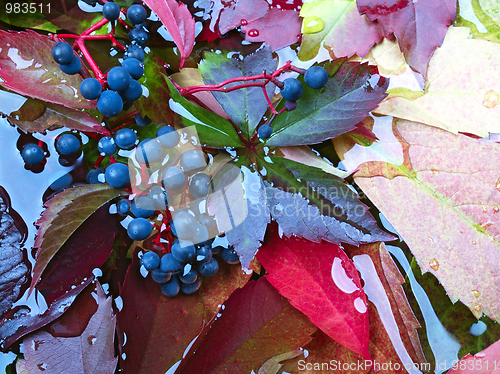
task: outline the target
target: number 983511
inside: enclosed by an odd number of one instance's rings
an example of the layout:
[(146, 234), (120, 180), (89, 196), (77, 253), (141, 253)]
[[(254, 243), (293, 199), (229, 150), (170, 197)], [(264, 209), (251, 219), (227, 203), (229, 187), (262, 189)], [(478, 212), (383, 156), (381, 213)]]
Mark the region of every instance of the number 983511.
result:
[(38, 12), (43, 13), (43, 12), (50, 13), (50, 3), (45, 4), (32, 2), (34, 3), (5, 3), (5, 10), (8, 15), (12, 13), (16, 14), (21, 13), (25, 14), (30, 13), (34, 13)]

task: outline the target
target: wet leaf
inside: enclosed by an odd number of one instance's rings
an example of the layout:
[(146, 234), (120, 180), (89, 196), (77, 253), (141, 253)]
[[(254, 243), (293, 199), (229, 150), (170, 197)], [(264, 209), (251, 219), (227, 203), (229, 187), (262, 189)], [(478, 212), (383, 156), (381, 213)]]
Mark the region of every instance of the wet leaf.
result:
[(38, 229), (37, 236), (34, 243), (34, 248), (38, 249), (35, 263), (33, 271), (33, 277), (31, 285), (31, 290), (35, 287), (39, 280), (42, 273), (47, 267), (49, 263), (63, 246), (84, 222), (90, 216), (100, 207), (107, 202), (120, 195), (120, 190), (115, 189), (107, 185), (81, 185), (66, 190), (56, 195), (45, 203), (46, 210), (42, 214), (41, 218), (36, 223)]
[(37, 331), (23, 340), (24, 352), (24, 360), (19, 360), (16, 367), (18, 374), (26, 374), (48, 370), (55, 373), (96, 374), (114, 374), (118, 359), (114, 357), (114, 341), (116, 318), (113, 314), (111, 297), (107, 298), (98, 282), (95, 295), (98, 306), (96, 313), (91, 318), (82, 334), (76, 337), (55, 337), (43, 330)]
[[(392, 239), (393, 237), (380, 229), (364, 204), (359, 201), (357, 194), (348, 187), (340, 178), (333, 175), (324, 173), (321, 169), (310, 167), (280, 157), (267, 156), (268, 162), (259, 162), (259, 166), (267, 172), (266, 192), (271, 216), (279, 225), (285, 236), (290, 237), (294, 235), (316, 242), (323, 240), (336, 244), (347, 243), (358, 245), (362, 243), (367, 243)], [(268, 181), (274, 182), (272, 188)]]
[(10, 309), (13, 304), (19, 297), (21, 293), (22, 285), (27, 282), (28, 268), (24, 263), (23, 252), (21, 248), (21, 243), (23, 240), (23, 235), (17, 227), (13, 215), (17, 214), (10, 205), (10, 200), (6, 191), (0, 185), (0, 316)]
[(51, 49), (56, 43), (47, 37), (30, 30), (23, 32), (7, 32), (0, 30), (1, 39), (0, 44), (0, 75), (3, 80), (0, 85), (17, 93), (49, 102), (71, 107), (90, 109), (96, 108), (96, 102), (87, 100), (80, 95), (78, 89), (83, 78), (79, 75), (68, 75), (62, 72), (51, 56)]
[(179, 68), (182, 68), (185, 60), (190, 54), (193, 48), (195, 39), (195, 21), (185, 4), (172, 0), (145, 0), (144, 3), (156, 14), (171, 36), (178, 48), (180, 53), (181, 59)]
[(500, 359), (500, 341), (498, 341), (489, 347), (473, 356), (469, 354), (465, 356), (448, 371), (449, 374), (464, 374), (481, 373), (488, 374), (498, 372), (497, 366)]
[[(475, 139), (462, 135), (454, 135), (440, 129), (413, 122), (398, 120), (394, 130), (405, 158), (399, 159), (392, 154), (385, 155), (387, 162), (374, 161), (362, 163), (354, 176), (357, 184), (394, 227), (409, 246), (423, 272), (430, 271), (439, 279), (452, 301), (461, 300), (477, 318), (483, 314), (497, 320), (500, 316), (497, 275), (500, 271), (498, 256), (498, 222), (500, 218), (499, 175), (500, 145), (483, 139)], [(340, 139), (335, 142), (338, 153), (349, 157), (348, 148)]]
[(366, 310), (366, 297), (361, 285), (359, 277), (354, 265), (339, 246), (329, 243), (316, 243), (296, 238), (281, 239), (275, 229), (270, 238), (260, 249), (257, 257), (268, 273), (267, 278), (272, 285), (284, 296), (289, 299), (291, 304), (306, 315), (320, 329), (337, 342), (369, 360), (370, 356), (368, 349), (369, 333), (368, 329), (369, 319)]
[(271, 286), (266, 277), (262, 277), (257, 281), (251, 281), (242, 288), (235, 290), (224, 304), (219, 313), (203, 331), (197, 339), (177, 370), (177, 374), (186, 374), (191, 373), (202, 374), (226, 372), (237, 373), (248, 373), (252, 370), (257, 370), (266, 360), (279, 354), (288, 352), (293, 349), (297, 349), (310, 341), (310, 336), (316, 329), (303, 314), (297, 310)]
[[(43, 270), (40, 280), (36, 287), (44, 296), (47, 303), (51, 303), (79, 284), (92, 277), (93, 269), (100, 268), (111, 254), (114, 240), (120, 227), (118, 217), (109, 213), (109, 204), (104, 204), (86, 218), (57, 251)], [(72, 218), (69, 209), (80, 209), (71, 205), (67, 210), (62, 211), (58, 218), (65, 219), (68, 224)], [(46, 240), (54, 239), (57, 229), (46, 236)], [(75, 203), (80, 205), (83, 203), (82, 199), (75, 199)], [(91, 204), (93, 196), (86, 194), (87, 199)], [(51, 225), (57, 227), (58, 223), (55, 219)], [(40, 256), (46, 256), (45, 251)], [(34, 269), (39, 270), (36, 264)], [(45, 248), (43, 242), (41, 248)]]
[(378, 0), (358, 0), (357, 3), (360, 13), (365, 14), (372, 21), (377, 20), (382, 26), (386, 34), (394, 34), (397, 38), (406, 59), (411, 67), (425, 76), (429, 59), (436, 48), (442, 44), (448, 27), (456, 17), (456, 0), (420, 0), (416, 2), (405, 0), (392, 0), (388, 1)]
[(372, 46), (378, 43), (383, 39), (384, 33), (379, 23), (369, 21), (364, 15), (360, 15), (355, 2), (348, 0), (319, 0), (303, 4), (299, 15), (303, 17), (302, 32), (303, 33), (301, 46), (298, 57), (302, 60), (309, 60), (315, 57), (323, 47), (328, 49), (333, 57), (350, 57), (355, 54), (362, 57), (366, 55)]
[[(65, 0), (63, 1), (55, 1), (50, 3), (50, 7), (45, 2), (43, 8), (43, 14), (48, 21), (62, 29), (63, 29), (75, 34), (80, 34), (102, 18), (102, 12), (85, 12), (80, 9), (78, 0)], [(40, 6), (38, 4), (38, 10), (40, 10)], [(23, 27), (28, 27), (24, 25)]]
[(273, 122), (273, 133), (265, 144), (273, 146), (289, 146), (319, 143), (327, 139), (333, 138), (351, 130), (361, 121), (387, 96), (385, 92), (388, 86), (388, 80), (378, 74), (376, 67), (354, 62), (343, 62), (343, 60), (336, 60), (330, 65), (325, 66), (331, 75), (325, 89), (322, 93), (305, 85), (303, 95), (297, 102), (297, 107), (294, 111), (281, 113)]
[(183, 118), (183, 122), (185, 126), (195, 126), (202, 145), (213, 148), (238, 147), (242, 146), (237, 134), (231, 123), (214, 113), (208, 110), (198, 106), (190, 102), (180, 95), (179, 91), (176, 89), (167, 77), (164, 78), (169, 87), (174, 104), (173, 107)]
[[(245, 76), (251, 76), (264, 73), (262, 71), (273, 72), (277, 66), (277, 60), (273, 58), (270, 47), (264, 47), (240, 60), (235, 58), (228, 58), (225, 54), (209, 53), (205, 53), (205, 57), (203, 61), (199, 66), (199, 70), (205, 84), (217, 84), (229, 79)], [(229, 92), (212, 92), (213, 95), (233, 122), (237, 125), (245, 137), (250, 138), (259, 123), (269, 107), (261, 87), (250, 87)], [(272, 83), (266, 84), (266, 91), (269, 97), (273, 96), (276, 86)], [(228, 88), (241, 84), (241, 82), (224, 86)]]
[(144, 67), (145, 69), (144, 76), (141, 80), (141, 84), (147, 88), (148, 96), (142, 95), (134, 104), (135, 106), (143, 117), (147, 116), (156, 124), (173, 124), (173, 113), (169, 107), (168, 102), (170, 98), (170, 92), (168, 88), (164, 83), (162, 78), (165, 74), (165, 64), (159, 59), (155, 57), (152, 58), (148, 56), (144, 62)]
[[(118, 336), (120, 340), (120, 354), (126, 354), (126, 359), (119, 362), (124, 374), (137, 374), (164, 373), (176, 362), (181, 359), (188, 344), (199, 334), (203, 327), (213, 316), (221, 305), (237, 287), (242, 287), (251, 276), (242, 272), (240, 267), (229, 265), (221, 261), (219, 271), (215, 276), (204, 278), (202, 287), (199, 292), (193, 295), (185, 295), (181, 294), (171, 299), (162, 294), (159, 284), (154, 282), (149, 276), (145, 279), (140, 275), (139, 268), (138, 250), (133, 255), (132, 264), (128, 271), (120, 295), (123, 300), (123, 309), (118, 315)], [(123, 345), (124, 332), (127, 337), (127, 344)]]
[(425, 94), (414, 97), (415, 92), (408, 90), (393, 94), (374, 111), (378, 113), (424, 123), (433, 126), (442, 128), (453, 133), (463, 132), (477, 135), (481, 137), (487, 137), (489, 132), (498, 132), (497, 120), (500, 116), (500, 73), (497, 68), (500, 61), (500, 53), (497, 44), (480, 40), (468, 39), (470, 29), (462, 28), (450, 28), (443, 44), (434, 54), (429, 64)]
[(11, 113), (8, 117), (9, 122), (27, 132), (42, 132), (55, 126), (61, 126), (85, 132), (94, 132), (109, 136), (109, 131), (104, 127), (96, 119), (85, 112), (59, 105), (28, 98), (20, 109)]

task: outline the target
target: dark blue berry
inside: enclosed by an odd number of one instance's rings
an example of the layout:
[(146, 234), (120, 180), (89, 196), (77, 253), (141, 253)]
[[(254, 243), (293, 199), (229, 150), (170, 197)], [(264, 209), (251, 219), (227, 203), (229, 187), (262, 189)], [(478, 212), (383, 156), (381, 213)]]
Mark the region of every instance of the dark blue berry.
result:
[(133, 44), (128, 46), (126, 52), (124, 53), (124, 57), (125, 59), (134, 58), (140, 60), (140, 61), (144, 61), (145, 57), (145, 53), (143, 48), (137, 44)]
[(181, 156), (180, 161), (180, 165), (183, 171), (189, 174), (195, 173), (202, 170), (206, 168), (206, 161), (204, 153), (201, 151), (193, 149), (184, 152)]
[(159, 127), (156, 133), (156, 136), (162, 145), (166, 148), (171, 148), (175, 147), (179, 143), (180, 137), (179, 133), (171, 126), (169, 125)]
[(105, 174), (105, 179), (108, 184), (113, 187), (118, 188), (123, 188), (127, 186), (130, 182), (129, 169), (127, 165), (120, 163), (114, 163), (109, 165), (106, 169)]
[(112, 90), (121, 91), (127, 89), (131, 81), (131, 77), (128, 71), (123, 67), (118, 66), (111, 68), (107, 75), (107, 81), (108, 85)]
[(133, 79), (139, 79), (143, 76), (144, 72), (144, 66), (143, 62), (135, 58), (129, 58), (124, 60), (121, 64), (123, 68), (125, 68)]
[(160, 267), (161, 271), (166, 272), (170, 272), (174, 274), (178, 273), (183, 269), (184, 265), (173, 257), (172, 253), (166, 253), (161, 259), (160, 263)]
[(84, 79), (80, 85), (80, 92), (85, 99), (92, 100), (97, 99), (100, 95), (102, 91), (102, 87), (98, 80), (94, 78), (86, 78), (88, 79)]
[(148, 39), (148, 35), (147, 33), (142, 26), (137, 26), (139, 27), (136, 27), (130, 31), (129, 30), (128, 36), (129, 40), (133, 43), (135, 43), (141, 46), (145, 45)]
[(66, 173), (66, 174), (52, 182), (50, 186), (49, 187), (54, 191), (56, 191), (65, 188), (69, 186), (73, 183), (73, 178), (71, 174), (70, 173)]
[(272, 133), (272, 129), (270, 125), (266, 124), (264, 124), (260, 126), (258, 130), (258, 136), (262, 139), (266, 139), (270, 137)]
[(214, 275), (218, 272), (219, 268), (219, 266), (218, 261), (213, 256), (211, 259), (206, 262), (203, 263), (198, 265), (198, 271), (201, 275), (209, 277)]
[(125, 101), (132, 102), (139, 99), (142, 95), (142, 87), (140, 83), (137, 80), (131, 79), (129, 86), (124, 90), (119, 92), (121, 96)]
[(131, 212), (135, 217), (139, 217), (148, 218), (153, 216), (155, 212), (154, 205), (154, 201), (146, 195), (141, 195), (136, 197), (133, 201), (131, 205)]
[(202, 282), (202, 278), (200, 277), (198, 277), (195, 282), (190, 284), (182, 283), (180, 285), (180, 290), (182, 293), (190, 295), (198, 291), (201, 286)]
[(290, 111), (295, 110), (297, 106), (297, 102), (295, 101), (285, 101), (284, 108), (285, 106), (286, 111)]
[(117, 20), (120, 14), (120, 8), (116, 3), (110, 2), (106, 2), (108, 3), (105, 3), (102, 9), (103, 16), (109, 21), (113, 21)]
[(172, 196), (168, 193), (165, 190), (165, 189), (160, 186), (153, 186), (148, 193), (148, 196), (153, 200), (154, 206), (156, 210), (165, 210), (168, 205), (168, 200), (172, 201)]
[(74, 54), (72, 47), (67, 43), (63, 42), (60, 42), (53, 46), (51, 53), (52, 53), (52, 57), (56, 63), (61, 64), (69, 64), (72, 62)]
[(162, 153), (162, 147), (156, 139), (145, 139), (140, 142), (136, 150), (136, 158), (140, 163), (147, 164), (151, 164), (161, 159)]
[(211, 182), (210, 176), (204, 173), (197, 173), (190, 178), (189, 185), (189, 189), (192, 196), (196, 198), (200, 198), (204, 197), (208, 194), (210, 187), (210, 180)]
[(79, 73), (81, 69), (81, 62), (79, 58), (75, 55), (73, 55), (73, 57), (72, 61), (68, 64), (59, 64), (60, 70), (69, 75), (73, 75)]
[(172, 276), (170, 280), (166, 282), (161, 284), (161, 290), (164, 295), (168, 297), (172, 297), (176, 296), (179, 292), (180, 291), (181, 283), (176, 275)]
[(138, 126), (139, 125), (141, 127), (145, 127), (151, 123), (152, 122), (150, 118), (146, 116), (146, 117), (143, 118), (140, 114), (137, 114), (134, 118)]
[(129, 222), (127, 229), (127, 233), (129, 237), (133, 240), (138, 241), (144, 240), (150, 236), (152, 232), (152, 227), (150, 221), (144, 218), (140, 217), (141, 218), (135, 218)]
[(137, 140), (137, 136), (135, 132), (131, 129), (127, 128), (121, 128), (123, 129), (118, 130), (115, 135), (115, 141), (118, 147), (124, 149), (131, 149), (134, 147)]
[(44, 157), (45, 157), (43, 149), (37, 144), (31, 143), (27, 143), (23, 148), (21, 155), (23, 159), (26, 164), (31, 166), (36, 165), (43, 161)]
[(303, 87), (301, 82), (298, 79), (294, 78), (288, 78), (283, 81), (284, 85), (281, 89), (281, 94), (284, 99), (290, 101), (295, 101), (299, 99), (302, 95), (303, 91)]
[(220, 253), (222, 258), (226, 263), (231, 264), (236, 264), (240, 262), (238, 255), (233, 248), (223, 248)]
[(328, 73), (323, 67), (319, 66), (311, 66), (306, 72), (304, 76), (304, 80), (306, 84), (310, 87), (314, 89), (318, 89), (323, 87), (327, 84), (328, 80)]
[(158, 268), (151, 271), (151, 278), (157, 283), (164, 283), (170, 280), (172, 276), (172, 273), (170, 272), (166, 272), (160, 271), (162, 270)]
[(113, 138), (109, 136), (104, 136), (106, 137), (101, 138), (98, 143), (98, 149), (100, 153), (104, 153), (106, 155), (111, 155), (115, 153), (117, 148), (114, 138)]
[(158, 268), (160, 264), (160, 257), (154, 252), (150, 251), (145, 253), (144, 254), (141, 259), (141, 264), (149, 271), (153, 270)]
[(186, 267), (190, 267), (189, 271), (183, 273), (178, 275), (179, 279), (182, 283), (189, 284), (193, 283), (197, 280), (198, 276), (198, 271), (193, 267), (190, 266), (192, 265), (186, 265)]
[(127, 11), (127, 18), (132, 24), (137, 25), (135, 24), (140, 24), (146, 20), (147, 14), (146, 10), (142, 5), (136, 4), (131, 6), (130, 6)]
[(101, 114), (107, 117), (113, 117), (117, 115), (122, 111), (123, 107), (123, 101), (121, 97), (117, 92), (111, 90), (107, 90), (102, 92), (97, 102), (97, 108)]
[(192, 242), (185, 240), (181, 241), (175, 241), (172, 246), (171, 249), (172, 256), (177, 260), (182, 263), (186, 263), (191, 261), (195, 259), (196, 253), (196, 249)]
[(57, 138), (56, 143), (56, 147), (60, 154), (65, 155), (71, 155), (76, 153), (79, 149), (81, 144), (79, 138), (73, 134), (67, 133)]
[(129, 200), (127, 199), (120, 199), (117, 204), (117, 213), (121, 216), (126, 216), (130, 210), (131, 204)]
[(163, 170), (161, 174), (163, 185), (167, 190), (174, 192), (180, 192), (184, 187), (186, 183), (186, 176), (182, 170), (175, 166), (170, 166)]
[[(104, 175), (105, 171), (102, 167), (98, 167), (100, 168), (92, 169), (87, 173), (86, 178), (86, 182), (90, 184), (100, 184), (104, 183)], [(102, 174), (102, 181), (99, 180), (99, 175)]]

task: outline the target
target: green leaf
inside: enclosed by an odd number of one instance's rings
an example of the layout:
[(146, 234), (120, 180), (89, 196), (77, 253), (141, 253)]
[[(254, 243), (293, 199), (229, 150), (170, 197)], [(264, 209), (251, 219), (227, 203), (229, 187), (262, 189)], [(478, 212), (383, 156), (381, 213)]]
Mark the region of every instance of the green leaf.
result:
[[(218, 84), (226, 80), (244, 76), (251, 76), (261, 74), (265, 71), (272, 72), (277, 68), (277, 60), (273, 58), (270, 47), (266, 46), (253, 53), (244, 57), (242, 61), (234, 58), (228, 58), (226, 53), (206, 53), (203, 62), (199, 64), (199, 69), (205, 84)], [(237, 125), (245, 137), (250, 138), (263, 116), (269, 108), (268, 103), (264, 95), (262, 87), (250, 87), (228, 92), (211, 92), (233, 122)], [(272, 83), (266, 84), (266, 91), (269, 97), (272, 98), (276, 86)], [(243, 82), (235, 82), (224, 87), (231, 88)]]
[(356, 62), (346, 62), (338, 66), (344, 60), (337, 60), (326, 66), (328, 71), (334, 69), (326, 86), (322, 91), (313, 89), (305, 85), (303, 95), (297, 102), (297, 108), (293, 111), (281, 113), (273, 122), (273, 133), (265, 144), (273, 146), (283, 146), (313, 144), (321, 142), (352, 130), (358, 123), (368, 116), (369, 112), (377, 107), (380, 102), (387, 96), (386, 92), (389, 82), (386, 78), (379, 75), (376, 67)]
[(455, 26), (462, 26), (470, 28), (474, 38), (486, 40), (494, 42), (500, 42), (500, 16), (498, 12), (498, 0), (472, 0), (471, 2), (473, 13), (477, 18), (475, 22), (471, 22), (472, 14), (469, 13), (467, 19), (463, 18), (462, 16), (458, 16)]
[(238, 135), (232, 125), (221, 117), (208, 110), (198, 106), (190, 102), (182, 96), (170, 81), (168, 77), (163, 76), (170, 90), (171, 97), (174, 102), (172, 103), (175, 111), (183, 117), (183, 122), (185, 126), (195, 126), (198, 133), (199, 138), (202, 145), (213, 148), (240, 147), (243, 145), (239, 139)]
[(106, 184), (100, 184), (96, 185), (81, 185), (66, 190), (56, 195), (44, 204), (47, 209), (43, 212), (41, 218), (35, 223), (38, 227), (37, 235), (33, 247), (38, 249), (30, 288), (33, 289), (38, 282), (43, 271), (51, 260), (62, 246), (89, 216), (105, 203), (118, 196), (122, 191), (113, 188)]

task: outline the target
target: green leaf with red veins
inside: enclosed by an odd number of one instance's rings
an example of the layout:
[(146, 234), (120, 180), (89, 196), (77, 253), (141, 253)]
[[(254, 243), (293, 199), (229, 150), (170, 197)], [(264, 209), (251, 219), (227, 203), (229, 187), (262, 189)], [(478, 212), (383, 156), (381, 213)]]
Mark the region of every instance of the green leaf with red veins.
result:
[[(52, 59), (51, 52), (52, 48), (56, 43), (48, 37), (29, 30), (25, 32), (7, 32), (0, 29), (0, 76), (3, 80), (0, 85), (17, 93), (49, 102), (71, 107), (87, 109), (92, 109), (96, 107), (96, 101), (86, 100), (79, 92), (79, 86), (83, 79), (79, 74), (69, 75), (62, 72), (56, 62)], [(81, 68), (86, 69), (83, 64)]]
[(354, 129), (358, 123), (368, 116), (370, 111), (376, 108), (381, 101), (387, 96), (386, 92), (389, 82), (386, 78), (379, 75), (376, 67), (356, 62), (345, 62), (339, 59), (325, 65), (330, 77), (324, 91), (319, 91), (304, 85), (303, 95), (297, 102), (297, 108), (293, 111), (281, 113), (272, 123), (273, 133), (265, 144), (272, 146), (285, 146), (315, 144), (330, 139)]

